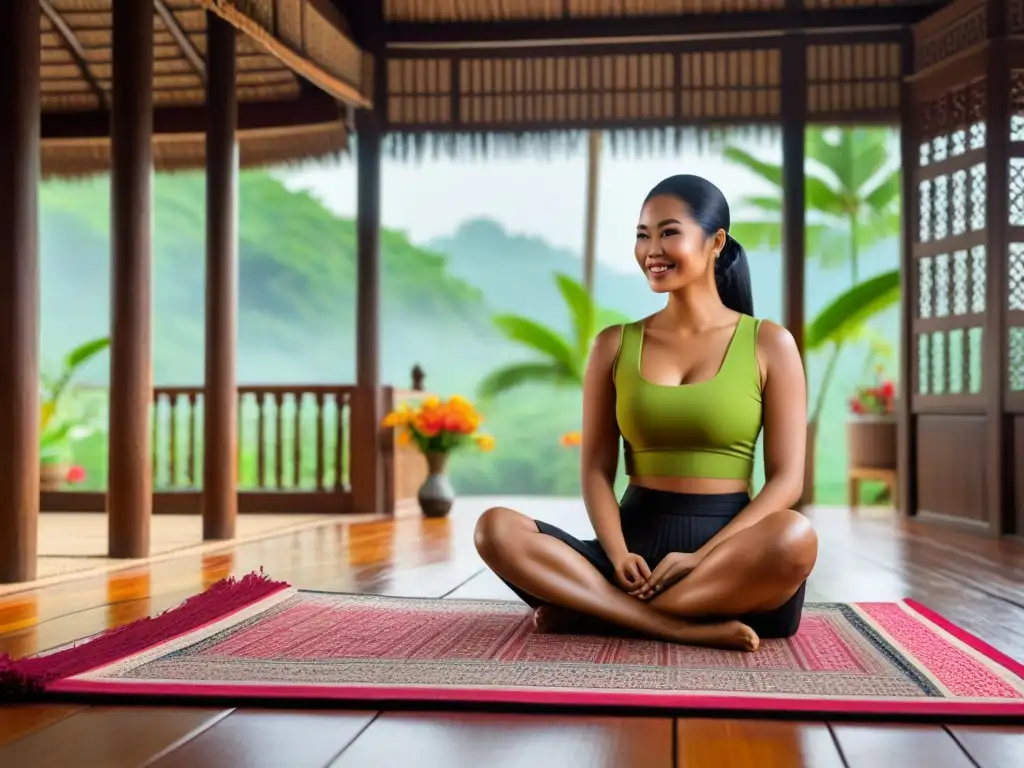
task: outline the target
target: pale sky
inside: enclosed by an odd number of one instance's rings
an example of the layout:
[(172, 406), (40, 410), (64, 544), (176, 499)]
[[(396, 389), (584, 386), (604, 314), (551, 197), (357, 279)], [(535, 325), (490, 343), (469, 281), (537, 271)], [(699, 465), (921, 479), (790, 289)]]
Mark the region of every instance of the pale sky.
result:
[[(493, 218), (512, 233), (540, 236), (551, 244), (583, 251), (586, 163), (585, 147), (571, 157), (558, 153), (551, 159), (471, 159), (455, 161), (446, 158), (402, 161), (384, 160), (382, 183), (382, 217), (384, 226), (405, 231), (413, 242), (419, 243), (451, 233), (464, 221), (479, 217)], [(692, 150), (653, 158), (635, 158), (625, 153), (614, 156), (606, 141), (600, 172), (597, 258), (611, 268), (630, 272), (635, 269), (632, 255), (635, 238), (635, 224), (644, 195), (662, 178), (682, 172), (704, 176), (720, 187), (733, 207), (733, 219), (737, 218), (736, 200), (746, 194), (768, 191), (759, 179), (721, 160), (715, 150), (702, 154)], [(354, 157), (309, 168), (281, 171), (279, 175), (291, 189), (307, 189), (338, 215), (356, 216), (356, 174)], [(779, 142), (768, 139), (745, 146), (764, 160), (780, 162)]]

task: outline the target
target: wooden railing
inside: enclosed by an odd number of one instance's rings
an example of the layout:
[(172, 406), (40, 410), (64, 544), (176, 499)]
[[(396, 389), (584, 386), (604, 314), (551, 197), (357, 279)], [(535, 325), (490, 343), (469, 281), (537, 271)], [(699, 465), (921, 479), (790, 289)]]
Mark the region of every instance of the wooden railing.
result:
[[(247, 385), (238, 387), (238, 478), (239, 512), (343, 513), (353, 511), (352, 479), (349, 470), (351, 453), (369, 442), (353, 432), (352, 410), (359, 407), (360, 392), (351, 385)], [(154, 513), (196, 513), (200, 512), (203, 465), (203, 388), (197, 387), (158, 387), (153, 390), (152, 444)], [(382, 441), (385, 481), (385, 512), (411, 499), (425, 474), (425, 461), (409, 449), (398, 448), (387, 432)], [(106, 499), (104, 490), (65, 490), (42, 493), (43, 511), (104, 511)], [(424, 396), (424, 392), (383, 387), (383, 404), (386, 410), (404, 399)], [(96, 391), (97, 397), (106, 397), (106, 392)]]

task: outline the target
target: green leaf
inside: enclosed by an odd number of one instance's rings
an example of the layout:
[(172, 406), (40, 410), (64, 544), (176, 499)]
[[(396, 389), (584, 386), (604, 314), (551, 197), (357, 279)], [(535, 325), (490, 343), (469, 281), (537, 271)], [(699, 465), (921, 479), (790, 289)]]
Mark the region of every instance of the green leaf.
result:
[(528, 347), (561, 366), (568, 371), (575, 371), (579, 365), (579, 359), (570, 345), (561, 335), (552, 329), (531, 319), (517, 315), (501, 314), (495, 316), (493, 321), (497, 327), (508, 339)]
[(900, 275), (898, 269), (875, 276), (855, 285), (824, 307), (809, 325), (805, 333), (805, 344), (808, 351), (819, 349), (829, 343), (838, 344), (848, 339), (871, 317), (897, 304), (900, 299)]
[(555, 277), (556, 284), (569, 310), (576, 336), (577, 354), (580, 358), (586, 358), (591, 341), (595, 333), (595, 307), (594, 302), (581, 283), (564, 274), (558, 273)]
[(510, 364), (497, 369), (488, 374), (478, 387), (478, 397), (483, 401), (490, 400), (511, 390), (527, 384), (544, 383), (559, 385), (578, 385), (582, 383), (579, 377), (559, 365), (549, 362), (524, 362)]
[(65, 356), (64, 365), (65, 371), (72, 373), (82, 365), (101, 352), (109, 347), (110, 343), (109, 337), (101, 337), (86, 342), (73, 349)]
[(763, 179), (776, 187), (781, 191), (782, 187), (782, 170), (781, 165), (769, 163), (758, 159), (748, 152), (734, 146), (729, 146), (724, 149), (722, 154), (725, 159), (735, 164), (743, 166)]

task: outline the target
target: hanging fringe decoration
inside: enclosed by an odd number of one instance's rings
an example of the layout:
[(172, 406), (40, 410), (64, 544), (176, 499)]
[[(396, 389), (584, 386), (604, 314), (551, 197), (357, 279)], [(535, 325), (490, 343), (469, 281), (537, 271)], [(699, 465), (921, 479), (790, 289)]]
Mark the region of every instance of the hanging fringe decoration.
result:
[[(382, 146), (385, 156), (397, 161), (418, 163), (428, 160), (481, 161), (503, 159), (530, 159), (551, 160), (560, 156), (567, 158), (582, 151), (586, 145), (588, 129), (521, 132), (391, 132), (386, 135)], [(737, 141), (755, 141), (766, 144), (779, 139), (780, 127), (775, 125), (746, 125), (742, 126), (669, 126), (665, 127), (600, 129), (605, 136), (612, 157), (653, 158), (692, 151), (702, 156)]]

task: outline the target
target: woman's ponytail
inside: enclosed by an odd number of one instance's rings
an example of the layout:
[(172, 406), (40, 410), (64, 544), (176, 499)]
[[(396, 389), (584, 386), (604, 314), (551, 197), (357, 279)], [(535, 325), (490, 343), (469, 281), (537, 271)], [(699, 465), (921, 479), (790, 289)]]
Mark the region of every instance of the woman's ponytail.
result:
[(727, 234), (725, 244), (715, 261), (715, 280), (719, 295), (724, 305), (738, 313), (754, 316), (754, 305), (749, 264), (745, 250), (731, 235)]

